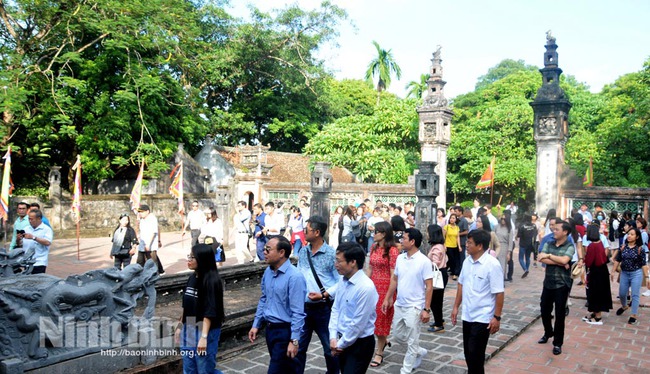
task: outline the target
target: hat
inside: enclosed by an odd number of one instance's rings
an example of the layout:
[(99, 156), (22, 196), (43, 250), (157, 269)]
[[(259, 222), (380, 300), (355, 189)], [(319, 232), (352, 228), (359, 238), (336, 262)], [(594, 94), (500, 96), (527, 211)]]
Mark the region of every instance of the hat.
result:
[(138, 212), (149, 211), (150, 211), (150, 209), (148, 205), (146, 204), (141, 204), (139, 208), (137, 210)]
[(572, 265), (571, 270), (571, 276), (573, 279), (580, 278), (585, 270), (584, 265), (580, 266), (577, 261)]

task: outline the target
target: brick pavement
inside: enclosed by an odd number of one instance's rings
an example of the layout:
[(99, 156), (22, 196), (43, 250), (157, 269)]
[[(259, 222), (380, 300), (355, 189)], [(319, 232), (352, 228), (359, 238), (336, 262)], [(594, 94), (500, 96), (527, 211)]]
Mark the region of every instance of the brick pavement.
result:
[[(533, 268), (526, 279), (520, 279), (521, 269), (516, 265), (514, 283), (506, 283), (505, 303), (501, 331), (491, 337), (487, 351), (489, 360), (486, 365), (487, 373), (620, 373), (646, 373), (650, 368), (650, 314), (647, 308), (642, 307), (639, 314), (640, 325), (630, 326), (626, 324), (629, 312), (619, 317), (612, 312), (604, 315), (602, 326), (590, 326), (580, 320), (586, 313), (584, 287), (575, 285), (570, 296), (573, 303), (568, 321), (562, 356), (552, 356), (552, 344), (539, 345), (535, 342), (542, 336), (543, 330), (539, 316), (539, 299), (543, 276), (542, 268)], [(51, 250), (48, 273), (61, 277), (112, 266), (112, 261), (108, 256), (110, 249), (110, 237), (101, 238), (88, 238), (80, 240), (80, 255), (81, 261), (77, 261), (76, 239), (55, 240)], [(462, 336), (460, 326), (454, 327), (447, 323), (445, 332), (437, 334), (426, 332), (426, 326), (422, 326), (421, 345), (429, 351), (418, 372), (453, 373), (467, 372), (462, 351)], [(227, 373), (266, 373), (268, 354), (262, 341), (251, 349), (219, 363), (219, 367)], [(180, 232), (162, 234), (164, 245), (160, 253), (168, 275), (186, 271), (185, 257), (189, 249), (189, 234), (182, 242)], [(387, 349), (384, 365), (368, 371), (372, 373), (398, 373), (406, 349), (394, 343), (392, 348)], [(309, 350), (307, 373), (323, 373), (324, 361), (318, 341), (315, 335)], [(456, 282), (450, 281), (445, 296), (444, 314), (448, 320), (456, 290)], [(615, 310), (619, 306), (616, 299), (618, 284), (612, 283)], [(229, 252), (226, 266), (236, 263), (234, 256)], [(650, 303), (650, 298), (641, 296), (641, 304), (646, 305)]]
[[(650, 316), (645, 308), (640, 309), (640, 325), (630, 326), (626, 324), (629, 313), (619, 317), (613, 312), (604, 315), (604, 326), (590, 326), (580, 320), (586, 313), (584, 287), (575, 285), (572, 291), (570, 314), (566, 321), (565, 342), (562, 355), (553, 356), (551, 344), (539, 345), (536, 341), (544, 334), (539, 313), (539, 301), (544, 273), (541, 267), (532, 269), (526, 279), (520, 279), (521, 271), (517, 264), (514, 283), (506, 283), (505, 301), (501, 331), (491, 337), (488, 343), (486, 373), (623, 373), (647, 373), (650, 368)], [(467, 373), (462, 348), (462, 332), (460, 326), (453, 327), (447, 322), (445, 332), (436, 334), (427, 332), (426, 326), (422, 326), (421, 345), (429, 351), (420, 368), (413, 372), (454, 373)], [(226, 373), (266, 373), (269, 356), (262, 341), (251, 350), (219, 363), (218, 367)], [(370, 368), (368, 373), (399, 373), (406, 348), (394, 345), (386, 350), (385, 363), (376, 369)], [(318, 339), (314, 334), (308, 356), (306, 373), (323, 373), (325, 365)], [(448, 320), (456, 290), (456, 282), (450, 281), (445, 296), (444, 314)], [(617, 295), (618, 283), (612, 285), (613, 298)], [(647, 303), (650, 299), (642, 296), (642, 303)]]

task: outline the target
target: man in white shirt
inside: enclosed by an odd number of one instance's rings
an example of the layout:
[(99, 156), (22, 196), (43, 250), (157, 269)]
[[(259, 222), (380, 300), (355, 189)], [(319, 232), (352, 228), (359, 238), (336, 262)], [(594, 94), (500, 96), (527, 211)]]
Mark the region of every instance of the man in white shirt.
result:
[(149, 259), (153, 259), (158, 266), (159, 272), (160, 274), (164, 273), (160, 260), (157, 255), (159, 240), (159, 231), (157, 218), (151, 213), (148, 205), (142, 204), (138, 209), (140, 219), (139, 223), (140, 239), (138, 254), (137, 263), (144, 267), (145, 262)]
[(431, 261), (423, 254), (419, 250), (422, 240), (422, 235), (420, 231), (414, 228), (409, 228), (404, 233), (402, 240), (402, 247), (406, 252), (401, 254), (397, 257), (396, 264), (389, 288), (381, 308), (384, 313), (390, 308), (395, 291), (397, 291), (397, 298), (394, 305), (394, 314), (392, 326), (392, 337), (399, 342), (404, 342), (408, 344), (400, 374), (409, 374), (414, 369), (420, 366), (422, 359), (426, 354), (427, 350), (419, 346), (420, 322), (429, 323), (431, 311), (428, 307), (431, 303), (433, 287), (432, 285), (433, 273)]
[(491, 238), (489, 233), (481, 229), (470, 231), (466, 244), (468, 257), (466, 258), (458, 281), (456, 297), (451, 316), (452, 325), (456, 325), (459, 308), (462, 302), (463, 340), (465, 358), (469, 373), (484, 373), (485, 352), (490, 334), (496, 333), (500, 328), (501, 315), (504, 301), (504, 283), (503, 271), (497, 259), (487, 252)]
[(359, 244), (354, 242), (343, 243), (337, 248), (335, 266), (339, 274), (343, 276), (337, 285), (337, 294), (333, 305), (329, 322), (330, 347), (333, 355), (338, 357), (341, 373), (365, 373), (371, 361), (375, 346), (374, 333), (374, 326), (376, 319), (376, 307), (378, 300), (378, 294), (374, 284), (363, 271), (365, 252)]
[(26, 253), (29, 252), (34, 251), (33, 258), (35, 261), (31, 274), (45, 273), (48, 264), (49, 248), (53, 239), (53, 232), (51, 228), (43, 222), (43, 217), (42, 212), (38, 209), (33, 209), (28, 213), (29, 225), (25, 227), (25, 232), (23, 235), (23, 247)]
[(284, 218), (280, 212), (276, 212), (275, 205), (272, 201), (265, 204), (264, 212), (266, 213), (265, 226), (263, 230), (264, 236), (270, 237), (276, 235), (280, 235), (280, 231), (283, 226), (284, 228)]
[(199, 209), (199, 204), (197, 200), (192, 201), (192, 210), (188, 213), (187, 218), (183, 231), (182, 236), (185, 236), (186, 232), (189, 226), (191, 231), (192, 247), (198, 243), (198, 239), (200, 235), (201, 228), (206, 221), (206, 217)]
[(254, 259), (250, 253), (249, 246), (249, 239), (251, 214), (247, 207), (247, 203), (243, 201), (237, 201), (236, 208), (237, 213), (234, 215), (233, 222), (235, 230), (235, 251), (238, 264), (243, 264), (245, 260), (253, 263)]

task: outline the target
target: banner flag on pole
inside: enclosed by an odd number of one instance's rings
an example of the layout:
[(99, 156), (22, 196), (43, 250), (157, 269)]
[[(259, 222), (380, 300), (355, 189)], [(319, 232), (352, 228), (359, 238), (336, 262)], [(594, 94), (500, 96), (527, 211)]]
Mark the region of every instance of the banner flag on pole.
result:
[(476, 185), (476, 189), (492, 187), (494, 182), (494, 168), (495, 158), (494, 156), (490, 164), (486, 170), (483, 174), (480, 180)]
[(583, 186), (589, 186), (589, 187), (593, 186), (594, 179), (593, 170), (593, 159), (594, 158), (590, 157), (588, 170), (587, 168), (585, 176), (583, 179)]
[(6, 154), (3, 158), (5, 160), (3, 173), (2, 184), (0, 192), (0, 217), (6, 221), (8, 219), (9, 209), (9, 197), (13, 189), (13, 184), (10, 177), (11, 171), (11, 147), (10, 145)]
[(169, 188), (169, 192), (178, 200), (178, 213), (182, 215), (184, 214), (184, 200), (183, 177), (183, 166), (182, 161), (172, 170), (170, 174), (170, 178), (173, 178), (172, 182)]
[(80, 222), (81, 216), (80, 214), (81, 210), (81, 162), (80, 155), (77, 155), (77, 159), (76, 163), (72, 166), (72, 170), (76, 170), (74, 182), (74, 191), (72, 204), (71, 208), (73, 217), (76, 223)]
[(137, 210), (140, 206), (141, 200), (141, 195), (143, 176), (144, 162), (142, 160), (139, 172), (132, 190), (130, 197), (131, 208), (137, 215)]

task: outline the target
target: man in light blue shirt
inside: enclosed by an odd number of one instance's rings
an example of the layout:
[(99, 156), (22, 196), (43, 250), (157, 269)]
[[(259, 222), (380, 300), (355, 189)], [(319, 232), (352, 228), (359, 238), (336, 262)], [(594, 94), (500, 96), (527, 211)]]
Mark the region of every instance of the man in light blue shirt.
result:
[(42, 212), (37, 209), (32, 209), (29, 213), (29, 224), (25, 229), (25, 233), (23, 236), (23, 247), (26, 253), (32, 250), (34, 251), (34, 257), (35, 263), (31, 274), (45, 273), (48, 264), (49, 248), (53, 239), (53, 230), (43, 222)]
[(487, 251), (491, 239), (489, 233), (480, 228), (469, 233), (467, 243), (467, 257), (458, 281), (457, 292), (451, 316), (452, 325), (456, 325), (459, 308), (462, 302), (462, 322), (464, 354), (469, 373), (484, 374), (485, 353), (489, 336), (499, 331), (502, 311), (504, 302), (504, 284), (503, 270), (497, 259), (490, 255)]
[[(332, 295), (340, 277), (335, 267), (336, 251), (325, 242), (324, 238), (328, 225), (322, 216), (315, 215), (308, 218), (304, 231), (305, 239), (308, 244), (300, 249), (297, 254), (298, 260), (297, 267), (306, 280), (307, 292), (304, 297), (305, 301), (304, 307), (306, 316), (305, 323), (300, 335), (298, 359), (303, 370), (306, 362), (306, 355), (313, 333), (317, 333), (323, 347), (326, 365), (328, 374), (339, 374), (339, 368), (338, 359), (332, 355), (330, 347), (328, 327), (330, 318), (332, 302)], [(314, 272), (318, 278), (317, 282)]]
[(356, 242), (343, 243), (337, 248), (336, 257), (336, 269), (343, 277), (339, 282), (329, 324), (330, 347), (333, 356), (338, 356), (340, 367), (342, 373), (365, 373), (371, 361), (375, 347), (374, 332), (374, 326), (376, 319), (376, 307), (378, 300), (378, 294), (374, 284), (363, 271), (365, 259), (365, 253), (362, 247)]
[[(17, 247), (22, 247), (22, 234), (23, 234), (25, 229), (29, 226), (29, 220), (27, 214), (29, 208), (29, 204), (25, 202), (19, 202), (17, 205), (17, 214), (18, 216), (15, 221), (13, 227), (13, 233), (12, 240), (10, 246), (10, 252), (14, 250)], [(21, 231), (21, 236), (18, 238), (18, 231)]]
[(306, 293), (306, 285), (304, 277), (288, 260), (292, 249), (291, 243), (284, 236), (272, 236), (263, 248), (265, 259), (269, 266), (265, 271), (262, 279), (261, 288), (262, 293), (258, 305), (253, 325), (248, 335), (251, 343), (257, 338), (257, 334), (263, 323), (267, 326), (266, 341), (270, 356), (268, 374), (301, 373), (299, 363), (296, 358), (298, 352), (300, 332), (303, 328), (305, 316), (304, 309), (304, 300)]

